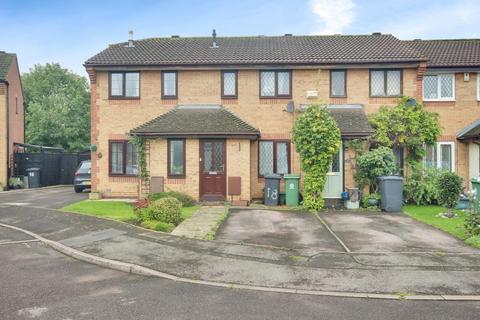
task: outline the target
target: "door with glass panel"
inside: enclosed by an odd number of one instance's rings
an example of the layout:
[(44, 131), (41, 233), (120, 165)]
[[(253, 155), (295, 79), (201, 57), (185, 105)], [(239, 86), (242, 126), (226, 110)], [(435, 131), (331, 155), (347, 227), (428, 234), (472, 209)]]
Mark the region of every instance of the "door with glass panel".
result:
[(225, 140), (200, 140), (200, 196), (201, 200), (226, 200), (226, 163)]
[(331, 170), (327, 173), (325, 186), (323, 194), (323, 198), (341, 198), (341, 194), (343, 191), (343, 149), (341, 144), (339, 151), (334, 155), (330, 169)]

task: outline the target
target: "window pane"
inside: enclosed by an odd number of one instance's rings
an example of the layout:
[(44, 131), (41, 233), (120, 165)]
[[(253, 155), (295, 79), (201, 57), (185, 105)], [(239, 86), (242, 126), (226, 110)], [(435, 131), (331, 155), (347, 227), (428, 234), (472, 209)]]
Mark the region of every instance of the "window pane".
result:
[(428, 168), (436, 168), (437, 166), (437, 157), (436, 146), (427, 146), (426, 148), (425, 167)]
[(111, 81), (110, 85), (111, 89), (111, 95), (114, 96), (122, 96), (123, 94), (123, 74), (119, 73), (112, 73), (111, 76)]
[(139, 89), (140, 91), (139, 82), (140, 80), (139, 73), (126, 73), (125, 78), (125, 93), (127, 97), (138, 97), (139, 95)]
[(259, 173), (260, 175), (264, 175), (273, 173), (273, 142), (262, 141), (260, 142), (259, 143)]
[(441, 98), (453, 98), (453, 83), (454, 79), (453, 75), (441, 75), (440, 78), (440, 89)]
[(336, 154), (333, 155), (332, 161), (331, 172), (335, 173), (339, 173), (340, 171), (340, 151), (341, 153), (340, 149)]
[(163, 93), (164, 96), (176, 96), (176, 73), (174, 72), (166, 72), (162, 74), (164, 78), (163, 87), (164, 92)]
[(276, 162), (277, 174), (288, 174), (288, 144), (284, 142), (278, 142), (276, 145)]
[(400, 95), (401, 91), (401, 73), (398, 69), (394, 71), (387, 71), (387, 95), (389, 96), (393, 96)]
[(212, 156), (213, 155), (212, 148), (212, 143), (210, 142), (205, 142), (204, 145), (204, 172), (207, 172), (212, 171), (212, 163), (213, 165)]
[(449, 145), (442, 144), (441, 146), (440, 144), (440, 149), (441, 153), (440, 158), (441, 156), (441, 161), (440, 165), (442, 169), (446, 169), (447, 170), (452, 171), (452, 147), (453, 146)]
[(123, 145), (122, 141), (117, 143), (111, 143), (111, 173), (114, 174), (123, 174)]
[(261, 88), (260, 93), (261, 91), (261, 96), (266, 97), (275, 95), (275, 73), (273, 72), (261, 72), (260, 83)]
[(278, 72), (277, 76), (278, 78), (278, 95), (290, 95), (290, 72)]
[(175, 175), (183, 175), (184, 173), (184, 146), (183, 148), (184, 141), (182, 140), (171, 140), (169, 141), (170, 145), (170, 174)]
[(236, 73), (232, 72), (225, 72), (223, 75), (223, 95), (226, 96), (235, 96), (236, 94)]
[(393, 151), (397, 168), (397, 173), (403, 176), (404, 158), (404, 150), (403, 146), (394, 146), (392, 151)]
[(383, 96), (385, 95), (384, 76), (384, 72), (382, 71), (372, 71), (371, 74), (371, 95), (374, 96)]
[(127, 143), (126, 148), (126, 174), (133, 175), (137, 175), (138, 173), (137, 151), (135, 145), (131, 143)]
[(424, 95), (424, 99), (437, 99), (438, 97), (438, 87), (437, 76), (431, 75), (424, 77), (423, 86)]
[(331, 96), (345, 96), (345, 72), (343, 71), (332, 71), (331, 74)]
[(214, 155), (215, 165), (213, 169), (213, 170), (218, 172), (222, 172), (224, 171), (223, 160), (223, 142), (215, 142), (214, 145)]

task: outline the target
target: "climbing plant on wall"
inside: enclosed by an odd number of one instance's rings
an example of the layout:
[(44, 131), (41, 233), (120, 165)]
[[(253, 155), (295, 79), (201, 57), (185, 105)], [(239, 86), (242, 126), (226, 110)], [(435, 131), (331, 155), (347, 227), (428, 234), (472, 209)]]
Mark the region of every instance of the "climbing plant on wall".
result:
[(140, 179), (144, 181), (149, 179), (149, 174), (147, 168), (146, 158), (145, 145), (146, 141), (145, 137), (137, 136), (131, 136), (130, 138), (130, 142), (134, 144), (136, 146), (137, 154), (137, 158), (139, 170), (139, 175)]
[(426, 111), (422, 104), (408, 97), (403, 97), (397, 106), (393, 107), (382, 106), (379, 110), (370, 117), (370, 123), (375, 132), (371, 140), (371, 146), (383, 146), (391, 148), (395, 146), (405, 146), (408, 152), (406, 157), (407, 163), (412, 169), (418, 169), (425, 154), (424, 145), (433, 145), (436, 141), (441, 132), (441, 128), (439, 122), (437, 113)]
[(296, 121), (292, 133), (292, 138), (296, 149), (300, 156), (303, 170), (305, 174), (304, 181), (303, 206), (308, 209), (317, 211), (323, 207), (324, 203), (322, 195), (326, 179), (326, 175), (329, 171), (333, 156), (339, 149), (341, 138), (340, 131), (335, 121), (331, 116), (325, 106), (317, 105), (312, 105), (306, 109), (300, 117)]

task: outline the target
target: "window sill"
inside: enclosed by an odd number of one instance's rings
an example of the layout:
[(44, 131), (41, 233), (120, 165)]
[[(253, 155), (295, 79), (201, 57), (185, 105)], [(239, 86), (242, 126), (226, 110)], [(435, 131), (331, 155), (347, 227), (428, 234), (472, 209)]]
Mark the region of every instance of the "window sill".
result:
[(161, 99), (164, 100), (177, 100), (178, 98), (178, 96), (162, 96)]
[(185, 179), (186, 177), (186, 175), (167, 175), (167, 178), (170, 179)]
[(119, 97), (111, 96), (110, 95), (109, 100), (139, 100), (142, 98), (138, 97)]
[(270, 100), (277, 99), (292, 99), (292, 96), (267, 96), (269, 97), (265, 96), (260, 96), (260, 99)]
[(110, 177), (138, 177), (138, 175), (132, 174), (114, 174), (110, 173), (109, 176)]
[(226, 100), (234, 100), (238, 99), (238, 96), (221, 96), (221, 99)]
[(454, 99), (423, 99), (424, 102), (456, 102), (456, 100)]
[(391, 95), (387, 96), (369, 96), (369, 98), (400, 98), (403, 96), (401, 95)]

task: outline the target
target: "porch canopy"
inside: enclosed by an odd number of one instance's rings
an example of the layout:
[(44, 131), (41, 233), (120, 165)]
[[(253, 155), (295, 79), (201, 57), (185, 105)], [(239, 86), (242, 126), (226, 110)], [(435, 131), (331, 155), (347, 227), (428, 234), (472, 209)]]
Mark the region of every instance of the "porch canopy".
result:
[(480, 119), (477, 120), (470, 124), (460, 131), (459, 131), (457, 135), (457, 139), (462, 140), (473, 140), (477, 141), (480, 140)]
[(332, 116), (336, 121), (339, 128), (341, 132), (341, 136), (343, 140), (363, 138), (367, 137), (374, 133), (374, 131), (370, 125), (368, 121), (367, 117), (363, 109), (362, 105), (354, 104), (345, 104), (343, 105), (328, 105), (327, 108)]
[(170, 111), (130, 131), (132, 135), (155, 137), (197, 137), (220, 138), (238, 138), (256, 140), (260, 135), (260, 131), (247, 123), (225, 108), (220, 105), (179, 105)]

